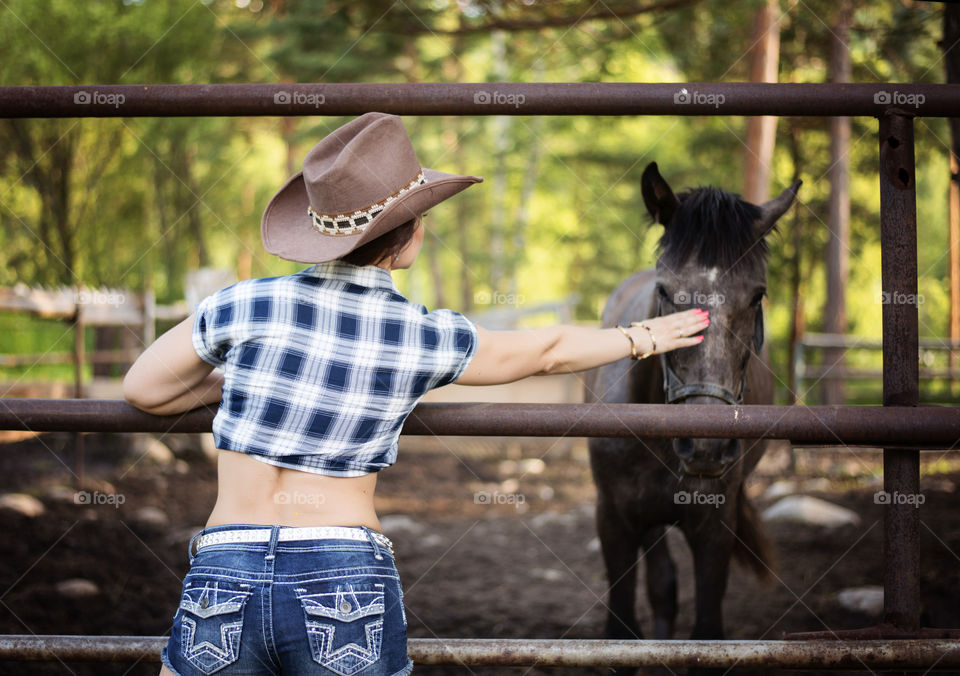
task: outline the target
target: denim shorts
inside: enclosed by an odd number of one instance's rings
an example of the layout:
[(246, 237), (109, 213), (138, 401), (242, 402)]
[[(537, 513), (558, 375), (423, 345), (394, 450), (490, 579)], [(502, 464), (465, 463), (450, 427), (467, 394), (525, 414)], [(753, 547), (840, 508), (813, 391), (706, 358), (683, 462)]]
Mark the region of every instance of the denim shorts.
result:
[[(368, 535), (364, 540), (337, 539), (279, 540), (279, 533), (287, 527), (241, 524), (210, 527), (198, 533), (190, 543), (190, 569), (185, 577), (168, 644), (162, 649), (162, 662), (178, 676), (221, 674), (292, 674), (358, 676), (407, 675), (414, 665), (407, 655), (406, 619), (400, 582), (392, 555), (364, 526), (354, 529)], [(205, 545), (194, 555), (192, 546), (199, 535), (244, 529), (270, 529), (270, 541)]]

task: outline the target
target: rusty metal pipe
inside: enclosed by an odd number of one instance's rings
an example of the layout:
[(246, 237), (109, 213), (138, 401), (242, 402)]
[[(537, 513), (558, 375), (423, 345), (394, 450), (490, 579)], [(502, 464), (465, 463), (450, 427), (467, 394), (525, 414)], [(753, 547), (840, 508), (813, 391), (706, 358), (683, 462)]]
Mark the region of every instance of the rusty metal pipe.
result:
[(696, 115), (859, 116), (877, 116), (894, 107), (913, 115), (931, 117), (960, 116), (960, 84), (859, 83), (843, 84), (783, 83), (500, 83), (377, 83), (86, 85), (68, 86), (0, 86), (0, 118), (207, 116), (333, 116), (356, 115), (373, 110), (404, 115)]
[[(402, 432), (411, 435), (650, 437), (774, 438), (791, 440), (796, 444), (924, 447), (930, 449), (960, 447), (960, 407), (914, 406), (897, 411), (877, 406), (731, 406), (643, 404), (510, 404), (475, 402), (445, 402), (418, 404), (406, 420)], [(182, 415), (152, 416), (118, 400), (32, 399), (0, 398), (0, 430), (111, 432), (210, 432), (215, 409), (201, 408)]]
[[(960, 668), (960, 640), (840, 641), (747, 641), (637, 640), (415, 639), (408, 640), (408, 655), (418, 665), (492, 666), (619, 667), (625, 666), (712, 667), (857, 669), (900, 669), (929, 667)], [(158, 662), (160, 651), (167, 641), (165, 637), (99, 636), (62, 636), (0, 635), (0, 660), (84, 662)]]
[[(919, 402), (919, 355), (916, 190), (913, 122), (911, 118), (893, 113), (880, 116), (879, 120), (881, 255), (883, 359), (883, 407), (917, 407)], [(883, 455), (884, 490), (888, 500), (884, 510), (884, 622), (905, 630), (917, 629), (920, 619), (919, 580), (919, 504), (908, 498), (919, 495), (919, 455), (918, 451), (885, 447)], [(911, 412), (903, 416), (912, 419)]]

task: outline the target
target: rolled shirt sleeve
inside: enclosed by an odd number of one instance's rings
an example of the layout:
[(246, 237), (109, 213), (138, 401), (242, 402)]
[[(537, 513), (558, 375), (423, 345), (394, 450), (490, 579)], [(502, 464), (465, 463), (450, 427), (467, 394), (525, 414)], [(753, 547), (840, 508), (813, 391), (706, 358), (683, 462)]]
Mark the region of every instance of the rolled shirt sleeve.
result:
[(197, 304), (192, 332), (192, 341), (195, 351), (202, 360), (215, 367), (221, 367), (225, 361), (225, 354), (230, 345), (223, 339), (222, 326), (220, 331), (217, 330), (217, 315), (222, 313), (217, 311), (215, 294), (205, 298)]
[(478, 331), (476, 325), (464, 315), (456, 311), (445, 309), (439, 309), (430, 314), (435, 315), (438, 327), (443, 338), (440, 343), (444, 353), (444, 358), (440, 360), (440, 370), (436, 387), (440, 387), (455, 382), (464, 372), (478, 349)]

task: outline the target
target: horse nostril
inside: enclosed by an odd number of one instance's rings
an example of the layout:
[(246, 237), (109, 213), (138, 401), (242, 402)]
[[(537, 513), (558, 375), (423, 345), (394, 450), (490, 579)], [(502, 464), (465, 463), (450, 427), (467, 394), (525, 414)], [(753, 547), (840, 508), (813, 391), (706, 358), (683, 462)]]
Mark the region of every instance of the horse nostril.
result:
[(692, 440), (688, 438), (682, 438), (678, 439), (675, 439), (675, 444), (674, 446), (676, 455), (681, 459), (686, 460), (692, 459), (694, 455), (694, 448)]
[(739, 439), (730, 439), (724, 444), (721, 456), (721, 462), (728, 463), (734, 461), (739, 455)]

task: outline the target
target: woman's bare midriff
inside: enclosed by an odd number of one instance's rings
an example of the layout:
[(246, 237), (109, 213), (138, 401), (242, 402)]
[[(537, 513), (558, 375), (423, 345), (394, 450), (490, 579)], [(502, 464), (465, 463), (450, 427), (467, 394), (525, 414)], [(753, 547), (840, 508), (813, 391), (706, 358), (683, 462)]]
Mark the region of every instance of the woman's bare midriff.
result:
[(218, 499), (206, 525), (247, 524), (298, 526), (366, 526), (377, 531), (382, 530), (374, 508), (374, 496), (377, 474), (373, 473), (358, 477), (334, 477), (274, 466), (238, 452), (218, 450)]

